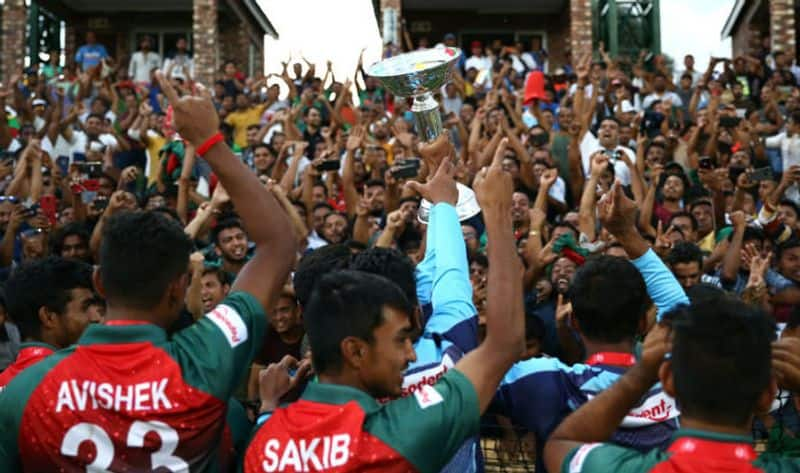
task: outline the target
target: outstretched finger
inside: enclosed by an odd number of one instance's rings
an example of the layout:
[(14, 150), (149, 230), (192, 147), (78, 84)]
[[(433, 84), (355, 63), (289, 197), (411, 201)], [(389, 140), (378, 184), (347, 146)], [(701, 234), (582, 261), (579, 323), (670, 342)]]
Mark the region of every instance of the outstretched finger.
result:
[(157, 80), (159, 84), (162, 91), (171, 105), (176, 106), (178, 102), (179, 98), (177, 92), (161, 70), (157, 70), (155, 74)]
[(663, 224), (660, 218), (657, 224), (657, 233), (656, 238), (657, 240), (661, 238), (663, 235)]
[(502, 168), (502, 162), (505, 156), (505, 152), (508, 144), (508, 138), (503, 137), (500, 141), (497, 148), (491, 164), (491, 168)]

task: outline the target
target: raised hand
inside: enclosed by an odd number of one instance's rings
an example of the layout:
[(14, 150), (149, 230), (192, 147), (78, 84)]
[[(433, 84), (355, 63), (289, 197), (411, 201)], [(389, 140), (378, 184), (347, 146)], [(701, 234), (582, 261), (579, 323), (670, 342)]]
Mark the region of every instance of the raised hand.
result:
[(361, 126), (355, 126), (352, 130), (346, 142), (346, 150), (352, 153), (361, 148), (363, 144), (366, 133), (365, 127)]
[(500, 215), (510, 212), (512, 196), (514, 187), (512, 178), (510, 173), (504, 171), (502, 167), (502, 162), (508, 143), (508, 138), (503, 138), (500, 142), (496, 151), (491, 165), (480, 170), (476, 176), (473, 185), (477, 198), (481, 208), (484, 212), (493, 213)]
[(599, 219), (603, 226), (611, 233), (616, 236), (630, 230), (635, 230), (636, 214), (637, 208), (635, 203), (625, 195), (619, 180), (616, 180), (610, 191), (603, 196), (598, 204), (598, 213)]
[[(259, 373), (259, 394), (261, 401), (260, 411), (264, 412), (273, 410), (278, 407), (280, 398), (300, 383), (306, 376), (310, 372), (311, 366), (308, 360), (299, 361), (291, 356), (287, 355), (278, 363), (273, 363)], [(293, 376), (290, 374), (292, 370), (296, 370)]]
[(556, 181), (558, 177), (558, 170), (554, 168), (548, 169), (543, 172), (540, 178), (540, 185), (546, 189), (550, 189)]
[[(210, 98), (205, 98), (189, 95), (179, 96), (170, 82), (161, 71), (156, 71), (156, 77), (166, 98), (173, 108), (173, 118), (176, 130), (182, 137), (196, 146), (200, 146), (219, 131), (219, 116)], [(202, 91), (205, 87), (201, 84), (197, 84), (198, 90)]]
[(441, 161), (434, 176), (425, 184), (415, 181), (409, 181), (406, 186), (418, 193), (423, 197), (434, 204), (444, 202), (456, 205), (458, 198), (458, 192), (454, 178), (455, 168), (448, 158)]
[(419, 154), (427, 163), (430, 170), (438, 169), (440, 163), (447, 157), (455, 156), (454, 149), (449, 139), (449, 133), (443, 133), (432, 142), (422, 143), (419, 147)]
[(190, 255), (190, 266), (195, 273), (202, 271), (204, 266), (205, 258), (202, 252), (196, 251)]

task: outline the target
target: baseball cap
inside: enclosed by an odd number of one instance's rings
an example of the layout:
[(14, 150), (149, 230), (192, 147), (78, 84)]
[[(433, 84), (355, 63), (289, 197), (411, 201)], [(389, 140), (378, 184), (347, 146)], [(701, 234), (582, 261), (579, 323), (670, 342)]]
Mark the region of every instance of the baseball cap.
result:
[(482, 48), (482, 44), (480, 41), (476, 40), (475, 40), (471, 42), (471, 49), (480, 48)]
[(42, 106), (47, 106), (47, 101), (46, 101), (43, 99), (34, 99), (32, 103), (33, 107)]
[(456, 36), (452, 33), (446, 33), (443, 38), (445, 41), (450, 40), (456, 40)]

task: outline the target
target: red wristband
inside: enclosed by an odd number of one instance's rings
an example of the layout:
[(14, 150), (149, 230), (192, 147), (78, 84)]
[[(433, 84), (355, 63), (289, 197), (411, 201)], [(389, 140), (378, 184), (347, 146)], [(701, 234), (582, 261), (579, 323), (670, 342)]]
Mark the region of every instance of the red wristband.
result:
[(224, 140), (224, 135), (220, 132), (218, 132), (207, 140), (196, 149), (196, 154), (201, 156), (205, 155), (208, 150), (216, 144)]

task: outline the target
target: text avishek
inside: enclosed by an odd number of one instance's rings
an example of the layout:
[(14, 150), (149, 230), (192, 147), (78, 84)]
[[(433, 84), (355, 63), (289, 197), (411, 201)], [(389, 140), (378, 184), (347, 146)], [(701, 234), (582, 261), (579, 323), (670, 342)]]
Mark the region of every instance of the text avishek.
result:
[(81, 381), (73, 380), (62, 381), (59, 388), (56, 406), (56, 412), (66, 409), (73, 411), (80, 411), (101, 409), (117, 411), (156, 411), (164, 409), (171, 409), (173, 405), (165, 393), (168, 382), (167, 377), (160, 380), (125, 385), (102, 383), (86, 380)]

